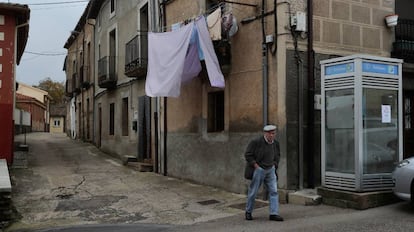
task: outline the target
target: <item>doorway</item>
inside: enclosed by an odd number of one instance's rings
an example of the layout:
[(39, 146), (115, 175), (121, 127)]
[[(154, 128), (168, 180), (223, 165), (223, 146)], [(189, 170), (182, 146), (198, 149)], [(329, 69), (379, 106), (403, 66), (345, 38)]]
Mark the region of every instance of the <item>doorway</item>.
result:
[(151, 112), (150, 97), (146, 96), (142, 96), (138, 98), (138, 156), (137, 158), (139, 162), (151, 163)]
[(403, 159), (413, 156), (414, 148), (414, 90), (407, 90), (402, 94), (404, 95), (403, 100), (403, 134), (404, 138), (403, 145)]
[(97, 147), (100, 148), (101, 146), (102, 130), (102, 111), (101, 104), (99, 104), (98, 107), (98, 131), (97, 136), (98, 134), (97, 139)]

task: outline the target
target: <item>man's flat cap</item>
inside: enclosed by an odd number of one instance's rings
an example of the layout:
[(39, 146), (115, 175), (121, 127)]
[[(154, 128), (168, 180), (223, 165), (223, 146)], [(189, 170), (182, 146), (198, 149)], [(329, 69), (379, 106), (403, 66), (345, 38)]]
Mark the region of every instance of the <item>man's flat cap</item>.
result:
[(264, 125), (263, 131), (266, 132), (273, 131), (277, 129), (278, 128), (274, 125), (266, 125), (265, 127)]

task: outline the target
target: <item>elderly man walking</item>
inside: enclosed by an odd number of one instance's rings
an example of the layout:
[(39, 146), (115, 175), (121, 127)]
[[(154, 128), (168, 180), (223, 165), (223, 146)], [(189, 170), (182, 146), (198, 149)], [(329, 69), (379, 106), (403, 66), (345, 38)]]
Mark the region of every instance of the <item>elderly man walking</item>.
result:
[(269, 220), (277, 221), (281, 221), (285, 220), (279, 215), (279, 198), (277, 188), (277, 179), (276, 172), (280, 157), (279, 143), (275, 139), (277, 126), (273, 125), (266, 125), (263, 129), (263, 135), (250, 141), (245, 152), (245, 158), (247, 162), (247, 168), (253, 168), (253, 175), (245, 178), (251, 178), (251, 182), (249, 186), (247, 198), (245, 217), (246, 220), (253, 220), (252, 214), (254, 207), (256, 196), (261, 185), (264, 184), (269, 194)]

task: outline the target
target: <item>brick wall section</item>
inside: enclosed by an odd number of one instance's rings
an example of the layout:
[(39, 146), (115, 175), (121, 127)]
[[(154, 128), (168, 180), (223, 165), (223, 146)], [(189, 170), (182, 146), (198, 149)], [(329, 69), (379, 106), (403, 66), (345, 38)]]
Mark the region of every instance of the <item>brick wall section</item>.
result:
[(315, 49), (321, 52), (331, 53), (335, 50), (335, 53), (344, 55), (356, 53), (366, 53), (376, 55), (383, 55), (388, 56), (391, 49), (392, 30), (385, 25), (384, 17), (389, 14), (394, 13), (394, 2), (387, 0), (314, 0), (314, 21), (313, 25), (314, 33)]

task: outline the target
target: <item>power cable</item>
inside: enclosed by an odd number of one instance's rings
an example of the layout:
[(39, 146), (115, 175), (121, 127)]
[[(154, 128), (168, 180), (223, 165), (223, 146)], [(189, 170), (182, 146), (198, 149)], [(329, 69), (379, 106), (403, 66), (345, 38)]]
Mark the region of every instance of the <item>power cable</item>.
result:
[(34, 5), (52, 5), (63, 4), (67, 4), (78, 3), (89, 2), (89, 0), (80, 0), (78, 1), (73, 1), (57, 2), (41, 3), (21, 3), (19, 4)]
[(66, 53), (42, 53), (36, 52), (24, 51), (24, 53), (32, 54), (42, 56), (60, 56), (68, 54)]

